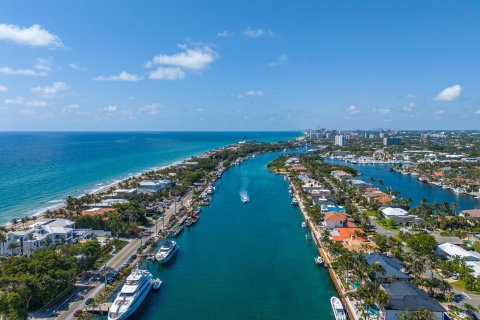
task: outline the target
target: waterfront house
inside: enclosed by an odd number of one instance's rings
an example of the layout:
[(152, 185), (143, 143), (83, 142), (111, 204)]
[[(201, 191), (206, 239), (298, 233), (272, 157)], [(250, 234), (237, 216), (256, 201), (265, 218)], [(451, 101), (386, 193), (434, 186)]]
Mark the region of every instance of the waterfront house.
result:
[(116, 209), (111, 208), (103, 207), (105, 208), (95, 207), (93, 208), (87, 209), (82, 211), (81, 214), (82, 215), (86, 215), (93, 216), (100, 215), (114, 211)]
[(384, 320), (398, 320), (400, 315), (414, 311), (417, 311), (421, 309), (425, 309), (433, 313), (435, 320), (443, 320), (445, 316), (445, 310), (441, 304), (429, 298), (429, 296), (422, 290), (413, 284), (405, 281), (395, 281), (391, 283), (386, 282), (380, 285), (381, 289), (385, 291), (390, 296), (390, 304), (384, 308)]
[(479, 220), (480, 218), (480, 209), (470, 209), (468, 210), (462, 210), (459, 215), (465, 217), (470, 217), (476, 220)]
[(90, 204), (87, 205), (88, 208), (110, 208), (114, 206), (115, 205), (123, 204), (127, 204), (130, 202), (129, 201), (125, 199), (111, 198), (106, 198), (101, 201), (102, 202)]
[(152, 193), (171, 188), (173, 185), (172, 181), (168, 179), (160, 179), (158, 180), (146, 180), (142, 181), (139, 183), (138, 192), (148, 193)]
[(126, 197), (135, 195), (137, 193), (137, 189), (136, 188), (133, 188), (129, 189), (117, 189), (113, 191), (113, 194), (114, 196), (122, 198), (122, 197)]
[(405, 272), (405, 268), (401, 261), (394, 257), (388, 256), (382, 253), (374, 253), (370, 254), (363, 254), (366, 261), (370, 266), (376, 264), (381, 265), (385, 271), (383, 273), (375, 272), (371, 275), (376, 279), (386, 283), (386, 281), (392, 282), (392, 280), (397, 281), (406, 281), (411, 278)]
[(348, 215), (344, 212), (330, 211), (332, 212), (326, 212), (324, 215), (324, 224), (326, 229), (331, 230), (337, 228), (355, 228), (356, 226), (353, 219), (347, 216)]
[(363, 238), (363, 236), (365, 233), (364, 229), (356, 227), (339, 227), (332, 230), (331, 230), (329, 234), (330, 238), (334, 241), (342, 242), (346, 240), (353, 240), (355, 239), (361, 241), (366, 241), (364, 236)]
[(331, 176), (338, 180), (339, 180), (343, 177), (346, 177), (351, 178), (352, 176), (352, 175), (344, 171), (340, 170), (336, 170), (331, 172)]
[(66, 219), (51, 219), (46, 221), (38, 222), (30, 226), (30, 228), (26, 230), (20, 230), (7, 233), (7, 240), (4, 247), (2, 244), (0, 247), (0, 252), (2, 256), (6, 255), (29, 254), (34, 251), (48, 246), (52, 244), (72, 243), (76, 239), (82, 240), (90, 238), (93, 234), (92, 229), (76, 229), (73, 221)]

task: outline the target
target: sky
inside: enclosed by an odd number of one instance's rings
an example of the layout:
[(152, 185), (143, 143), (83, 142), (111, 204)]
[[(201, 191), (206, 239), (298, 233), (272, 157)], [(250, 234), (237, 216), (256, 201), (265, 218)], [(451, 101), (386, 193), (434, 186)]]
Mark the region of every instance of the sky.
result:
[(214, 131), (247, 130), (297, 130), (305, 128), (354, 129), (390, 128), (395, 129), (480, 129), (480, 1), (396, 0), (385, 1), (353, 0), (284, 1), (280, 0), (250, 1), (177, 0), (173, 1), (46, 1), (0, 1), (0, 131), (139, 131), (203, 130)]

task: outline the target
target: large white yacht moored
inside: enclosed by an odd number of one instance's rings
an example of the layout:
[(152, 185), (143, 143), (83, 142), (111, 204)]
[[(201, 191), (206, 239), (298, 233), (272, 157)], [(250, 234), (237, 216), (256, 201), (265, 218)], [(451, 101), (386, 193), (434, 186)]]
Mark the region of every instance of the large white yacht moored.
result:
[(345, 320), (347, 319), (346, 312), (340, 299), (336, 297), (331, 297), (331, 299), (330, 300), (334, 315), (336, 320)]
[(108, 314), (108, 320), (122, 320), (126, 319), (136, 311), (143, 301), (154, 284), (158, 279), (153, 279), (152, 274), (148, 271), (135, 268), (127, 278), (125, 283), (110, 308)]

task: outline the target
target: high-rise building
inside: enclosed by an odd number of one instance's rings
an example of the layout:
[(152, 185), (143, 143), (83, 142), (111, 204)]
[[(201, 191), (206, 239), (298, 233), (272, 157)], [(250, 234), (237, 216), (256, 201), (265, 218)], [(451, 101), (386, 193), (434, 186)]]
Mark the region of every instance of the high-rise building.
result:
[(384, 137), (383, 139), (383, 143), (385, 146), (394, 145), (400, 145), (401, 143), (401, 139), (396, 137)]
[(338, 146), (344, 146), (346, 144), (346, 140), (344, 135), (340, 134), (336, 135), (334, 140), (334, 144)]

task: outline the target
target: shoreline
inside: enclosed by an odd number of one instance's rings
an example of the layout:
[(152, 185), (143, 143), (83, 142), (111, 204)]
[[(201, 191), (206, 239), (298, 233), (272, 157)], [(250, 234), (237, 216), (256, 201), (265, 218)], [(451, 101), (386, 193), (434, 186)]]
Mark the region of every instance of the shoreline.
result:
[[(76, 198), (83, 196), (88, 193), (89, 194), (98, 194), (103, 192), (131, 178), (139, 177), (146, 172), (156, 170), (160, 170), (176, 166), (193, 157), (199, 157), (217, 149), (224, 148), (229, 146), (232, 144), (228, 144), (211, 149), (185, 157), (179, 160), (174, 160), (174, 161), (162, 166), (157, 165), (146, 169), (142, 169), (140, 172), (127, 174), (127, 176), (122, 178), (116, 179), (112, 182), (106, 185), (95, 188), (90, 191), (84, 192), (74, 196)], [(35, 217), (38, 219), (43, 217), (47, 211), (51, 211), (60, 209), (66, 207), (65, 198), (61, 200), (49, 200), (52, 201), (58, 201), (58, 203), (53, 205), (37, 209), (30, 210), (36, 212), (28, 213), (20, 217), (14, 217), (9, 219), (16, 219), (19, 221), (15, 225), (10, 221), (4, 223), (0, 223), (0, 226), (11, 227), (16, 227), (21, 224), (20, 219), (26, 217), (30, 218)], [(24, 225), (28, 227), (30, 225), (31, 219)], [(97, 181), (96, 184), (101, 183)]]

